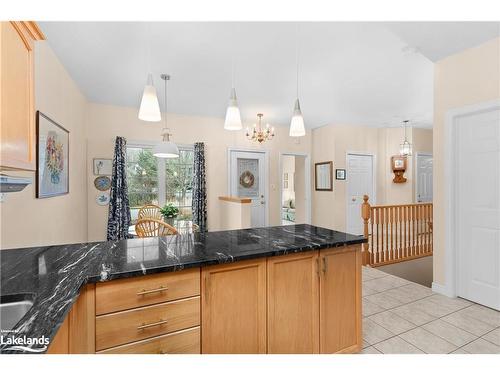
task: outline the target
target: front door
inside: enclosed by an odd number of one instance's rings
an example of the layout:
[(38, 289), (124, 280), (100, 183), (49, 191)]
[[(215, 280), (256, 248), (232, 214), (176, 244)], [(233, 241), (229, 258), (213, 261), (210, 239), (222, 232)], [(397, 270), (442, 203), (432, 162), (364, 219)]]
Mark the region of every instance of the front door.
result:
[(458, 252), (457, 295), (500, 311), (500, 110), (495, 109), (460, 117), (456, 121), (456, 164), (454, 170), (456, 178), (456, 188), (455, 241)]
[(361, 205), (363, 202), (363, 196), (368, 195), (371, 203), (374, 204), (375, 200), (374, 193), (373, 155), (357, 154), (348, 154), (346, 163), (347, 167), (347, 207), (346, 230), (350, 234), (363, 235), (363, 222), (361, 216)]
[(427, 203), (432, 202), (433, 198), (433, 159), (432, 155), (428, 154), (422, 154), (420, 153), (416, 155), (416, 181), (417, 185), (416, 190), (416, 199), (417, 203)]
[(252, 208), (251, 227), (262, 227), (267, 225), (266, 220), (266, 216), (267, 198), (265, 194), (266, 180), (266, 170), (265, 165), (266, 161), (266, 157), (265, 153), (259, 152), (230, 151), (230, 171), (229, 175), (230, 181), (230, 192), (231, 196), (246, 198), (252, 198)]

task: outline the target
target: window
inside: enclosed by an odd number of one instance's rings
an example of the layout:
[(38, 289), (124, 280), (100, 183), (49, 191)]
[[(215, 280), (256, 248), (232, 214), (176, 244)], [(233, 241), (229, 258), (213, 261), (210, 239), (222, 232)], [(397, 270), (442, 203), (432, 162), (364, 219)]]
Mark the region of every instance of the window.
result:
[(192, 216), (192, 189), (194, 153), (192, 148), (186, 147), (179, 148), (180, 153), (180, 157), (175, 159), (162, 159), (152, 156), (152, 145), (129, 145), (127, 148), (127, 176), (129, 201), (131, 210), (132, 220), (135, 221), (140, 207), (146, 204), (155, 204), (161, 206), (167, 203), (172, 203), (179, 208), (179, 219), (189, 220)]

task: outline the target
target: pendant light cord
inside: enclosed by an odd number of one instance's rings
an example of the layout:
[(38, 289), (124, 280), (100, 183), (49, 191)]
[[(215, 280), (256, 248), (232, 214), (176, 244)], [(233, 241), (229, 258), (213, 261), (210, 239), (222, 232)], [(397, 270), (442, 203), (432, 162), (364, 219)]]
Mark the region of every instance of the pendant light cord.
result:
[(168, 77), (165, 77), (164, 82), (165, 82), (164, 93), (164, 101), (165, 113), (164, 115), (165, 119), (165, 123), (163, 133), (163, 141), (169, 141), (169, 137), (167, 123), (167, 85)]
[(298, 100), (299, 94), (299, 25), (297, 22), (296, 29), (296, 97)]

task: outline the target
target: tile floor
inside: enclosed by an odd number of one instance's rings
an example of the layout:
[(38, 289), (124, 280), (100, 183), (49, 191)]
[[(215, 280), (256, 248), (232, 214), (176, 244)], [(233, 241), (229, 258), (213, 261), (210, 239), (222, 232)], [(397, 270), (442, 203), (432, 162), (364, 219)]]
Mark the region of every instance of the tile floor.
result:
[(396, 354), (429, 353), (442, 354), (447, 353), (500, 354), (500, 312), (459, 298), (450, 298), (434, 293), (428, 288), (388, 274), (374, 268), (363, 267), (363, 354)]

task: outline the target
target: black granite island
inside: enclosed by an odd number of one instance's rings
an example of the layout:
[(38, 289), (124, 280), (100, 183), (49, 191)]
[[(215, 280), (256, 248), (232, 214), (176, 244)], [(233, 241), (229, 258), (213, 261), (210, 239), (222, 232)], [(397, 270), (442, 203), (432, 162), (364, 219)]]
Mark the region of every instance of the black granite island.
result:
[[(294, 225), (163, 237), (6, 250), (0, 252), (1, 274), (0, 294), (3, 301), (15, 295), (32, 300), (33, 306), (10, 331), (2, 333), (0, 348), (2, 353), (47, 352), (41, 337), (50, 341), (48, 352), (82, 353), (173, 353), (252, 352), (259, 353), (294, 352), (351, 352), (361, 349), (361, 261), (360, 244), (366, 242), (364, 238), (309, 225)], [(27, 343), (24, 338), (40, 340)], [(200, 330), (204, 340), (200, 343)]]

